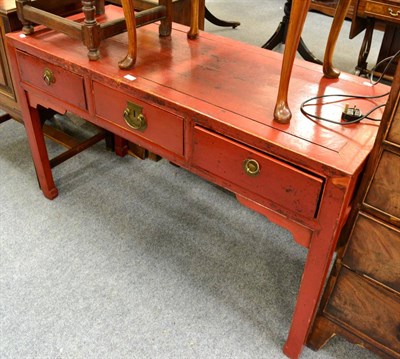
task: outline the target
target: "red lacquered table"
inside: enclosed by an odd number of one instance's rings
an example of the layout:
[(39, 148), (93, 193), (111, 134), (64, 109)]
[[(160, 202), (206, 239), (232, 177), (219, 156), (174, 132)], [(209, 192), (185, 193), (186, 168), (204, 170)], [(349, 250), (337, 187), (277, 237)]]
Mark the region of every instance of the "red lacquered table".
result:
[[(302, 115), (299, 108), (302, 101), (317, 94), (346, 93), (370, 95), (386, 92), (385, 86), (370, 87), (364, 84), (365, 80), (344, 73), (339, 81), (323, 79), (320, 66), (296, 60), (291, 81), (290, 99), (293, 116), (291, 122), (285, 125), (272, 121), (282, 59), (282, 55), (202, 32), (197, 41), (187, 41), (187, 28), (175, 25), (171, 38), (160, 38), (155, 24), (138, 29), (138, 57), (136, 67), (129, 71), (120, 70), (116, 63), (126, 52), (126, 33), (104, 40), (100, 48), (101, 61), (89, 62), (81, 42), (50, 30), (38, 28), (33, 36), (25, 37), (18, 33), (8, 35), (7, 41), (12, 70), (16, 81), (26, 129), (34, 162), (42, 191), (51, 200), (59, 194), (54, 182), (37, 110), (38, 104), (61, 112), (70, 111), (122, 138), (138, 144), (174, 163), (235, 193), (240, 202), (290, 230), (296, 242), (309, 249), (289, 335), (283, 351), (291, 358), (299, 357), (312, 323), (336, 245), (338, 234), (347, 216), (355, 188), (377, 132), (377, 124), (370, 122), (348, 126), (314, 122)], [(315, 108), (318, 114), (339, 121), (343, 106), (335, 103)], [(385, 100), (356, 102), (363, 112)], [(121, 16), (120, 9), (113, 7), (108, 16)]]

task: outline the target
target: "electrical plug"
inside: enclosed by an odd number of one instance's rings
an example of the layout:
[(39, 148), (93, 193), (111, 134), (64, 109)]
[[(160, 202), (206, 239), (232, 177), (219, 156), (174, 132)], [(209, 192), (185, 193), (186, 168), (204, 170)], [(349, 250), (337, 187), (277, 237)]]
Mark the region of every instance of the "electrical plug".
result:
[(357, 108), (355, 104), (353, 107), (349, 107), (349, 106), (347, 103), (346, 105), (343, 112), (342, 111), (341, 119), (346, 122), (352, 122), (357, 120), (361, 118), (362, 116), (361, 110)]

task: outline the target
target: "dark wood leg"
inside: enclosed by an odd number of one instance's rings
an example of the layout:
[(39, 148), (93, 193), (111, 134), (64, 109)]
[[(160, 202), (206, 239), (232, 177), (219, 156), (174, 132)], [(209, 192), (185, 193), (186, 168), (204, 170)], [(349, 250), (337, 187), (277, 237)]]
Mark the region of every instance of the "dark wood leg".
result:
[(375, 23), (373, 19), (369, 18), (364, 37), (360, 50), (358, 60), (356, 67), (356, 71), (355, 71), (357, 75), (361, 75), (367, 73), (367, 58), (368, 58), (372, 42), (373, 33), (374, 29), (374, 25)]
[(307, 342), (307, 346), (316, 351), (320, 349), (332, 338), (336, 335), (336, 325), (329, 320), (322, 316), (318, 315), (315, 320), (312, 330), (308, 338)]
[(216, 17), (209, 11), (207, 7), (205, 7), (205, 18), (210, 22), (215, 25), (223, 27), (230, 27), (235, 28), (238, 26), (240, 26), (240, 22), (236, 21), (228, 21), (222, 20)]
[(159, 4), (165, 6), (166, 8), (166, 16), (163, 20), (162, 18), (159, 28), (159, 34), (161, 37), (165, 37), (170, 36), (172, 28), (172, 0), (159, 0)]
[(95, 0), (96, 13), (97, 15), (101, 15), (105, 13), (105, 0)]
[(291, 14), (286, 39), (286, 44), (284, 52), (281, 72), (276, 105), (274, 112), (274, 120), (284, 124), (289, 123), (291, 118), (291, 112), (287, 100), (289, 83), (296, 53), (300, 40), (301, 34), (311, 0), (293, 0), (292, 5), (290, 10)]
[[(275, 32), (271, 37), (271, 38), (261, 47), (265, 49), (272, 50), (280, 44), (285, 44), (289, 24), (291, 8), (292, 4), (292, 0), (288, 0), (285, 4), (284, 9), (284, 15)], [(319, 64), (323, 64), (307, 47), (303, 40), (300, 38), (299, 44), (297, 50), (304, 60)]]
[(88, 50), (88, 58), (91, 60), (98, 60), (100, 56), (99, 54), (100, 38), (100, 26), (97, 22), (95, 18), (96, 10), (95, 4), (97, 0), (92, 0), (88, 1), (82, 0), (82, 10), (85, 16), (85, 19), (83, 25), (83, 43), (87, 46)]
[(336, 43), (345, 18), (351, 2), (350, 0), (339, 0), (334, 17), (329, 35), (324, 57), (323, 70), (325, 77), (332, 78), (338, 78), (341, 72), (333, 67), (333, 55)]
[(122, 157), (126, 156), (126, 155), (128, 152), (128, 141), (119, 136), (115, 135), (114, 136), (114, 147), (116, 155)]
[[(377, 62), (378, 63), (387, 58), (392, 56), (400, 50), (400, 26), (396, 25), (393, 23), (386, 23), (384, 35), (378, 57)], [(388, 67), (387, 75), (394, 76), (397, 65), (399, 61), (399, 57)], [(382, 72), (388, 63), (389, 62), (385, 62), (376, 69), (378, 72)]]
[(18, 17), (22, 24), (23, 25), (22, 32), (27, 35), (31, 34), (35, 31), (34, 30), (33, 24), (26, 20), (25, 19), (23, 15), (23, 7), (26, 5), (31, 5), (31, 0), (15, 0), (17, 9)]
[(11, 116), (7, 113), (3, 113), (5, 114), (0, 115), (0, 124), (9, 120), (10, 118), (11, 120)]

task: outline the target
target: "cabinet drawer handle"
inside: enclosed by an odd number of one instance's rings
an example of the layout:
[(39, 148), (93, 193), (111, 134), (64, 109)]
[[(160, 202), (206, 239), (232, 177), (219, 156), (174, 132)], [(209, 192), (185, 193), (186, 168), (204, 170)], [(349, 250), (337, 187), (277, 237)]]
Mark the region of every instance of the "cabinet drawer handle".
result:
[(388, 11), (390, 15), (394, 17), (398, 17), (400, 14), (400, 10), (395, 11), (391, 8), (388, 8)]
[(243, 167), (246, 174), (250, 176), (257, 176), (260, 172), (260, 166), (258, 162), (256, 160), (252, 159), (246, 159), (243, 163)]
[(47, 86), (49, 86), (54, 83), (55, 83), (56, 80), (54, 74), (50, 69), (46, 68), (45, 69), (43, 75), (43, 79)]
[(123, 114), (124, 119), (127, 124), (127, 125), (136, 130), (143, 131), (147, 128), (147, 122), (146, 118), (143, 114), (142, 112), (142, 108), (134, 103), (128, 102), (128, 104)]

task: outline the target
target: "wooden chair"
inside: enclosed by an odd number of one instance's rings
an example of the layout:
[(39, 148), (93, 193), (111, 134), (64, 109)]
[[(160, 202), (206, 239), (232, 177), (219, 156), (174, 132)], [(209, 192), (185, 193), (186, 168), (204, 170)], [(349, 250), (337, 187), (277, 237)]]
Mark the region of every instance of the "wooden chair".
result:
[[(33, 24), (41, 24), (54, 30), (62, 32), (73, 38), (81, 39), (88, 49), (88, 58), (91, 60), (99, 60), (99, 49), (101, 41), (105, 39), (118, 34), (127, 30), (129, 41), (128, 54), (119, 64), (120, 68), (127, 69), (133, 66), (135, 62), (137, 50), (136, 41), (136, 27), (137, 27), (158, 21), (162, 22), (159, 29), (160, 36), (170, 36), (172, 25), (172, 0), (159, 0), (158, 5), (150, 9), (144, 10), (138, 13), (134, 13), (133, 0), (121, 0), (125, 17), (101, 23), (97, 23), (96, 16), (104, 14), (105, 10), (105, 0), (82, 0), (82, 10), (85, 17), (84, 21), (80, 23), (55, 15), (32, 6), (34, 1), (32, 0), (16, 0), (18, 16), (23, 25), (23, 32), (28, 35), (34, 32)], [(191, 39), (197, 38), (198, 33), (198, 16), (199, 0), (191, 0), (191, 26), (187, 36)]]
[[(274, 120), (284, 124), (289, 123), (291, 118), (291, 112), (288, 103), (288, 89), (294, 61), (296, 53), (299, 43), (302, 31), (311, 0), (293, 0), (292, 4), (289, 24), (282, 64), (280, 81), (278, 91), (277, 99), (274, 112)], [(324, 57), (323, 70), (324, 76), (331, 78), (337, 78), (341, 72), (334, 68), (332, 63), (333, 53), (344, 19), (351, 2), (351, 0), (339, 0), (329, 35)]]
[[(141, 19), (142, 13), (147, 12), (149, 13), (153, 11), (157, 13), (157, 8), (165, 8), (165, 17), (162, 18), (159, 30), (160, 36), (165, 37), (171, 35), (172, 23), (172, 0), (159, 0), (159, 5), (150, 9), (141, 11), (135, 16), (134, 6), (132, 0), (120, 0), (124, 11), (128, 34), (128, 52), (125, 58), (119, 62), (119, 67), (123, 69), (130, 69), (135, 63), (137, 55), (137, 39), (136, 37), (137, 19)], [(198, 36), (199, 30), (198, 22), (199, 12), (199, 0), (191, 0), (190, 29), (187, 34), (189, 39), (194, 39)]]

